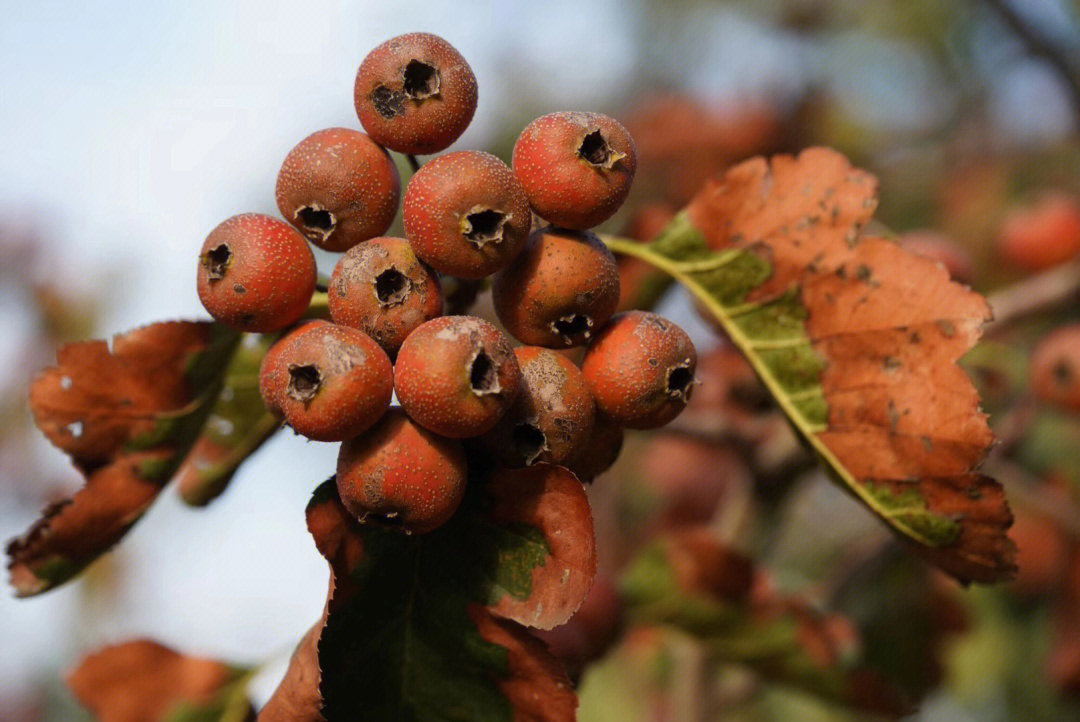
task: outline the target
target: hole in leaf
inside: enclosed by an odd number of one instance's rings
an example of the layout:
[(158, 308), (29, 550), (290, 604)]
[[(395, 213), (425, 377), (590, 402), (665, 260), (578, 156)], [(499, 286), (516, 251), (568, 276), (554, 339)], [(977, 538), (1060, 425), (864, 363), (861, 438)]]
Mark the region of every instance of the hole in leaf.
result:
[(409, 97), (418, 101), (438, 94), (440, 90), (440, 79), (437, 69), (431, 65), (414, 59), (409, 61), (404, 70), (404, 81), (403, 85), (404, 93)]
[(578, 156), (592, 165), (600, 167), (610, 167), (613, 151), (601, 133), (598, 129), (587, 134), (583, 139), (577, 151)]
[(321, 385), (321, 372), (317, 366), (310, 364), (306, 365), (291, 365), (289, 369), (290, 379), (286, 391), (288, 396), (298, 401), (309, 402), (315, 397)]
[(374, 107), (378, 114), (385, 119), (391, 119), (404, 112), (404, 102), (407, 96), (401, 92), (393, 90), (385, 86), (379, 85), (371, 95), (371, 100)]
[(694, 383), (694, 374), (692, 370), (685, 366), (676, 366), (669, 369), (666, 382), (666, 389), (669, 395), (680, 399), (685, 402), (689, 400), (690, 391)]
[(463, 234), (468, 241), (478, 248), (482, 248), (486, 243), (499, 243), (503, 238), (503, 228), (509, 217), (504, 213), (490, 209), (483, 209), (468, 214), (463, 225)]
[(329, 236), (334, 230), (336, 223), (334, 216), (330, 211), (309, 206), (304, 206), (298, 210), (296, 214), (302, 224), (306, 229), (317, 232), (324, 237)]
[(552, 330), (561, 335), (568, 341), (582, 335), (588, 339), (593, 322), (589, 316), (581, 314), (574, 314), (569, 316), (565, 316), (551, 323)]
[(515, 446), (525, 461), (526, 465), (532, 465), (543, 452), (549, 450), (545, 434), (534, 423), (519, 423), (513, 428), (512, 435)]
[(395, 268), (390, 268), (377, 275), (375, 281), (375, 294), (380, 304), (384, 306), (391, 306), (403, 302), (409, 293), (410, 286), (408, 278)]
[(480, 350), (470, 364), (470, 386), (473, 392), (478, 395), (487, 395), (500, 393), (501, 389), (495, 365), (490, 357), (484, 350)]
[(231, 260), (232, 254), (231, 250), (227, 244), (222, 244), (207, 252), (204, 256), (202, 261), (208, 272), (208, 277), (211, 281), (223, 278)]

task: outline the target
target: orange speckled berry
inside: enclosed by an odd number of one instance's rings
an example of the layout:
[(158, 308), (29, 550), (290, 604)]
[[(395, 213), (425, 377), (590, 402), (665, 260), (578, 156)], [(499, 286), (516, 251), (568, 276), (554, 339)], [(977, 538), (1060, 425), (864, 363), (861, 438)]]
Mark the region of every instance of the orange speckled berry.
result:
[(321, 321), (303, 325), (278, 342), (264, 358), (260, 373), (260, 391), (268, 408), (281, 416), (299, 434), (317, 441), (344, 441), (360, 434), (377, 422), (389, 407), (393, 391), (393, 371), (388, 356), (370, 337), (358, 330)]
[(661, 426), (672, 420), (685, 408), (693, 385), (697, 358), (693, 344), (685, 332), (672, 322), (650, 312), (630, 311), (615, 316), (589, 347), (582, 363), (582, 370), (599, 410), (616, 422), (628, 428), (645, 429)]
[(514, 351), (522, 374), (522, 389), (512, 407), (488, 433), (480, 437), (483, 447), (505, 467), (518, 468), (541, 462), (563, 464), (577, 455), (590, 438), (595, 420), (595, 406), (582, 373), (573, 363), (558, 353), (539, 347), (519, 347)]
[(531, 228), (532, 214), (524, 191), (508, 167), (493, 155), (479, 151), (460, 151), (433, 159), (413, 176), (406, 189), (403, 207), (403, 219), (406, 236), (419, 257), (440, 272), (468, 279), (483, 278), (503, 268), (522, 250)]
[(381, 237), (361, 243), (348, 250), (335, 267), (330, 280), (328, 298), (329, 311), (334, 322), (362, 330), (373, 338), (389, 354), (393, 355), (412, 331), (426, 321), (441, 315), (443, 306), (442, 290), (437, 274), (421, 262), (404, 239)]
[(557, 112), (537, 118), (523, 130), (513, 149), (513, 170), (525, 190), (534, 211), (555, 226), (583, 230), (601, 224), (616, 212), (628, 196), (637, 165), (635, 146), (629, 132), (613, 118), (599, 113), (575, 112)]
[(1080, 411), (1080, 324), (1072, 324), (1058, 328), (1042, 339), (1032, 352), (1031, 359), (1031, 383), (1033, 391), (1038, 398), (1074, 411)]
[(315, 289), (317, 274), (315, 259), (305, 239), (290, 224), (262, 214), (243, 214), (229, 218), (212, 230), (201, 248), (197, 276), (198, 296), (209, 313), (221, 323), (243, 331), (265, 333), (281, 330), (297, 322), (305, 314)]
[(428, 321), (410, 334), (400, 348), (394, 368), (395, 387), (400, 404), (413, 420), (435, 433), (454, 438), (466, 438), (479, 435), (491, 429), (516, 399), (521, 383), (521, 374), (510, 340), (491, 324), (479, 318), (464, 316), (447, 316)]
[(368, 432), (342, 444), (337, 461), (337, 487), (344, 506), (363, 523), (381, 524), (409, 533), (424, 533), (434, 530), (450, 519), (460, 504), (464, 494), (467, 475), (466, 456), (460, 442), (435, 435), (415, 423), (399, 407), (394, 407)]
[(289, 152), (278, 175), (276, 189), (276, 200), (281, 214), (319, 248), (335, 252), (342, 252), (362, 241), (384, 234), (393, 222), (400, 198), (400, 180), (396, 167), (386, 151), (362, 132), (344, 128), (320, 130), (306, 138)]
[(593, 233), (544, 228), (533, 232), (525, 248), (509, 266), (494, 277), (493, 300), (499, 319), (510, 333), (522, 343), (553, 348), (565, 348), (584, 344), (603, 326), (615, 311), (620, 296), (619, 275), (613, 255)]
[(411, 33), (390, 39), (370, 52), (359, 67), (354, 86), (354, 104), (361, 124), (377, 143), (398, 152), (412, 154), (432, 154), (447, 148), (466, 130), (477, 106), (477, 83), (472, 70), (459, 52), (441, 37), (427, 33)]

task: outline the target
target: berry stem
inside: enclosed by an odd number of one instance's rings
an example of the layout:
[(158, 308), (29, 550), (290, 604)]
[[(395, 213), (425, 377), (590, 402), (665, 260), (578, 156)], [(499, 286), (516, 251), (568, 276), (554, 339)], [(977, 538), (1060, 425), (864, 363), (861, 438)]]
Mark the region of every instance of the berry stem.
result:
[(986, 297), (994, 313), (994, 319), (984, 327), (988, 332), (1000, 329), (1022, 318), (1032, 314), (1073, 303), (1080, 294), (1080, 260), (1076, 260), (1029, 277), (998, 290)]

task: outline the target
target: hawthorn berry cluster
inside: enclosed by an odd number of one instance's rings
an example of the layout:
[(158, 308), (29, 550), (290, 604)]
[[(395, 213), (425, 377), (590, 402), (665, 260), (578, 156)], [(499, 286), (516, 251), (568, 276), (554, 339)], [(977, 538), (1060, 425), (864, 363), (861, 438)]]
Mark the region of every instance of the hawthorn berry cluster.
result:
[[(615, 462), (625, 428), (652, 428), (670, 422), (686, 405), (694, 380), (696, 351), (682, 328), (652, 313), (628, 312), (613, 317), (619, 297), (619, 277), (613, 255), (590, 229), (610, 217), (627, 198), (636, 167), (635, 145), (626, 130), (612, 118), (597, 113), (559, 112), (536, 119), (523, 130), (514, 147), (512, 169), (491, 154), (470, 150), (448, 153), (427, 163), (410, 178), (402, 201), (405, 238), (384, 237), (395, 217), (401, 196), (400, 178), (387, 149), (411, 155), (442, 152), (464, 132), (476, 109), (477, 85), (472, 70), (458, 51), (438, 36), (414, 32), (378, 45), (360, 64), (353, 97), (364, 132), (337, 127), (313, 133), (288, 153), (277, 179), (276, 200), (286, 222), (256, 213), (231, 217), (212, 231), (201, 248), (198, 293), (207, 310), (220, 322), (245, 332), (285, 333), (267, 352), (260, 369), (260, 391), (266, 406), (300, 434), (315, 440), (341, 442), (336, 479), (343, 504), (361, 520), (415, 533), (431, 531), (450, 519), (463, 498), (470, 458), (478, 455), (507, 469), (543, 462), (565, 465), (587, 481)], [(509, 335), (477, 316), (443, 316), (442, 275), (472, 280), (491, 277), (495, 312)], [(316, 287), (317, 267), (309, 243), (343, 254), (329, 280), (327, 306), (331, 320), (306, 320)], [(587, 345), (580, 368), (557, 350)]]

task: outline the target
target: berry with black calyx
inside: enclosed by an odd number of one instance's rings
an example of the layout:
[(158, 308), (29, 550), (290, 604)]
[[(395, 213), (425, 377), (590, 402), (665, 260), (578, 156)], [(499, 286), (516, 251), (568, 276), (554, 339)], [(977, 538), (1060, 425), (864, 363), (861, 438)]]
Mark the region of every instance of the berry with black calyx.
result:
[(626, 428), (647, 429), (664, 425), (676, 417), (685, 407), (695, 381), (696, 351), (691, 340), (678, 325), (652, 312), (630, 311), (615, 316), (590, 345), (582, 363), (582, 370), (600, 411)]
[(404, 196), (403, 219), (406, 236), (419, 258), (440, 272), (465, 279), (479, 279), (502, 269), (522, 250), (530, 232), (532, 216), (527, 197), (511, 171), (502, 161), (490, 154), (478, 151), (460, 151), (435, 158), (420, 169), (409, 182)]
[(532, 233), (525, 248), (508, 267), (496, 274), (493, 286), (493, 300), (498, 317), (509, 332), (524, 344), (554, 348), (565, 348), (586, 344), (614, 313), (619, 300), (619, 274), (613, 255), (593, 233), (543, 228)]
[(479, 318), (464, 316), (448, 316), (430, 320), (412, 332), (401, 346), (394, 366), (395, 388), (401, 406), (413, 420), (433, 432), (453, 438), (467, 438), (479, 435), (491, 429), (514, 402), (521, 387), (521, 372), (509, 339), (491, 324)]
[(1071, 324), (1056, 329), (1040, 341), (1033, 350), (1030, 362), (1031, 371), (1030, 375), (1032, 388), (1036, 396), (1040, 399), (1074, 411), (1080, 411), (1080, 324)]
[(260, 392), (268, 408), (287, 422), (299, 434), (317, 441), (344, 441), (360, 434), (376, 423), (389, 408), (393, 392), (393, 369), (387, 355), (369, 336), (358, 330), (322, 321), (313, 321), (298, 328), (276, 343), (265, 356), (260, 371)]
[(376, 425), (365, 433), (341, 445), (337, 463), (337, 487), (344, 506), (362, 523), (379, 525), (408, 533), (426, 533), (438, 528), (453, 516), (464, 496), (467, 476), (467, 465), (465, 453), (459, 441), (442, 437), (428, 431), (410, 419), (401, 408), (395, 407), (389, 410)]
[(334, 322), (362, 330), (373, 338), (389, 355), (394, 355), (409, 334), (423, 323), (442, 314), (443, 298), (438, 274), (421, 262), (404, 239), (381, 237), (360, 243), (347, 251), (335, 267), (330, 280), (328, 295), (329, 312)]
[(306, 313), (315, 289), (317, 274), (315, 259), (304, 237), (287, 223), (262, 214), (243, 214), (229, 218), (211, 231), (201, 248), (197, 273), (198, 296), (206, 309), (220, 323), (242, 331), (264, 333), (278, 331), (294, 324)]
[(411, 33), (390, 39), (372, 50), (360, 65), (354, 85), (354, 103), (359, 120), (372, 139), (389, 149), (408, 154), (432, 154), (445, 149), (461, 136), (471, 121), (477, 105), (477, 83), (472, 70), (461, 54), (443, 38), (429, 33)]
[(591, 437), (595, 416), (595, 405), (581, 371), (565, 357), (551, 350), (535, 347), (519, 347), (514, 351), (522, 374), (522, 388), (512, 407), (487, 434), (480, 437), (482, 446), (505, 467), (519, 468), (542, 462), (565, 464), (582, 450)]
[(316, 246), (328, 251), (343, 252), (360, 242), (385, 234), (395, 218), (400, 198), (400, 181), (397, 169), (387, 152), (364, 133), (346, 128), (329, 128), (308, 136), (289, 152), (278, 175), (276, 187), (276, 203), (282, 215)]
[(537, 214), (555, 226), (580, 230), (591, 228), (608, 219), (619, 209), (628, 196), (637, 166), (636, 150), (629, 132), (613, 118), (599, 113), (579, 112), (557, 112), (536, 119), (523, 130), (513, 149), (513, 170), (528, 196), (533, 209)]

